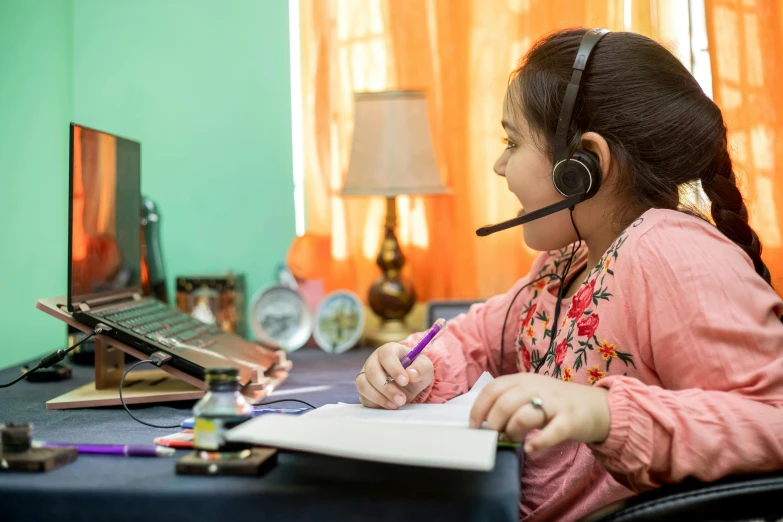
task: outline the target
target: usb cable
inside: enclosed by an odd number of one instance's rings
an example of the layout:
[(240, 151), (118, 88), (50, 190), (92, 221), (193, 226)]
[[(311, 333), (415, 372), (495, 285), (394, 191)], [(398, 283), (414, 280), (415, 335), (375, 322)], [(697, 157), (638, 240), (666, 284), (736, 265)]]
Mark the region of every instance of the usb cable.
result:
[(5, 388), (9, 387), (25, 378), (28, 375), (40, 369), (48, 368), (61, 361), (65, 358), (67, 354), (95, 335), (112, 331), (110, 327), (102, 323), (98, 323), (95, 329), (89, 334), (69, 348), (65, 350), (59, 349), (42, 358), (39, 362), (37, 366), (26, 372), (16, 379), (8, 383), (0, 385), (0, 388)]
[(124, 373), (119, 386), (119, 395), (121, 403), (125, 410), (133, 419), (142, 424), (153, 428), (168, 429), (179, 428), (180, 424), (172, 425), (159, 425), (146, 422), (139, 419), (133, 415), (124, 400), (123, 393), (122, 391), (125, 379), (130, 371), (140, 365), (147, 363), (155, 365), (157, 367), (161, 366), (172, 359), (171, 355), (161, 351), (159, 351), (152, 354), (148, 360), (140, 361), (130, 366)]

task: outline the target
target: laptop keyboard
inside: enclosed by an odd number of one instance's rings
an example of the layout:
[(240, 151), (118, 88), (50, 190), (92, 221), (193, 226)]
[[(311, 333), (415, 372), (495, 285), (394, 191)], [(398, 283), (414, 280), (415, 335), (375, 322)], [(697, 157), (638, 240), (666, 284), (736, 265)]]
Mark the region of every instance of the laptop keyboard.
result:
[(211, 337), (221, 331), (217, 326), (204, 323), (186, 313), (153, 299), (149, 299), (128, 305), (94, 312), (92, 313), (109, 322), (115, 323), (151, 340), (167, 346), (171, 346), (181, 343), (191, 346), (206, 347), (215, 342)]

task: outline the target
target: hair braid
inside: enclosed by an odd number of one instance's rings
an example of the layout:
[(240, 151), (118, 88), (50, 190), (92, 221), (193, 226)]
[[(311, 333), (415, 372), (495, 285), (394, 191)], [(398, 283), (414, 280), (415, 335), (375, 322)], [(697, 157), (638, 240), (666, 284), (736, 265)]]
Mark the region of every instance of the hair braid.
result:
[(724, 147), (724, 152), (716, 159), (715, 169), (705, 175), (702, 179), (702, 188), (711, 201), (711, 212), (713, 220), (720, 231), (745, 251), (752, 261), (756, 271), (766, 282), (771, 284), (770, 273), (761, 257), (762, 246), (758, 236), (748, 223), (748, 211), (741, 193), (736, 184), (736, 177), (728, 152)]

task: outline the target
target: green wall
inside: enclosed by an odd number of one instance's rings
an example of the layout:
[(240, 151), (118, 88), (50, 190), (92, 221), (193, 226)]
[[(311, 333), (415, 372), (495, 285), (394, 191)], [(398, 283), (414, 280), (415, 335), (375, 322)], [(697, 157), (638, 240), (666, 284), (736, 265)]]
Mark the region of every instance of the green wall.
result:
[[(0, 346), (0, 367), (24, 360), (63, 344), (64, 328), (32, 308), (36, 298), (65, 293), (66, 253), (67, 155), (67, 119), (141, 141), (142, 151), (142, 192), (160, 205), (164, 261), (172, 298), (175, 276), (220, 273), (229, 269), (246, 274), (248, 297), (273, 280), (275, 265), (283, 260), (294, 233), (288, 28), (288, 4), (286, 0), (136, 0), (132, 2), (109, 2), (102, 0), (73, 0), (71, 11), (58, 0), (47, 2), (59, 10), (21, 8), (29, 2), (11, 0), (12, 15), (27, 10), (25, 22), (39, 23), (42, 16), (61, 29), (62, 41), (56, 44), (60, 58), (47, 47), (33, 57), (21, 56), (21, 49), (34, 45), (24, 23), (10, 24), (11, 41), (26, 43), (9, 50), (18, 69), (10, 87), (26, 92), (50, 130), (44, 141), (53, 152), (28, 168), (35, 173), (13, 182), (11, 191), (0, 190), (0, 203), (5, 223), (11, 222), (12, 245), (29, 240), (32, 232), (18, 223), (33, 210), (15, 203), (23, 201), (53, 207), (47, 214), (60, 220), (46, 235), (47, 241), (35, 250), (25, 243), (25, 259), (12, 260), (19, 278), (5, 294), (22, 296), (26, 308), (10, 310), (8, 303), (0, 304), (0, 323), (6, 332), (21, 321), (39, 330), (34, 341), (21, 346), (24, 336), (17, 333), (15, 347)], [(31, 83), (45, 85), (44, 81), (31, 82), (26, 68), (52, 62), (61, 64), (63, 83), (37, 95), (29, 93)], [(2, 119), (0, 123), (0, 137), (13, 135), (17, 145), (12, 149), (32, 148), (31, 141), (38, 131), (30, 127), (20, 134)], [(23, 164), (28, 156), (17, 149), (16, 164)], [(44, 96), (49, 108), (37, 107)], [(0, 57), (9, 53), (5, 45), (0, 50)], [(8, 81), (3, 74), (0, 80), (3, 89)], [(2, 153), (0, 166), (9, 164)], [(26, 111), (16, 107), (20, 118)]]
[(67, 263), (68, 123), (72, 115), (71, 69), (72, 45), (72, 2), (55, 0), (50, 1), (0, 0), (0, 336), (0, 367), (23, 361), (47, 351), (62, 347), (66, 334), (65, 325), (35, 310), (35, 301), (43, 297), (66, 294)]

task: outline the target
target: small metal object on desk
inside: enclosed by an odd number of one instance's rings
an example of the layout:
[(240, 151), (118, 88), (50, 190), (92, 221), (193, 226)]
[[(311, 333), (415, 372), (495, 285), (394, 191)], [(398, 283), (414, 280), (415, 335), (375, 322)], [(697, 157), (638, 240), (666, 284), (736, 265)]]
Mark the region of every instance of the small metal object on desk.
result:
[(26, 423), (9, 423), (0, 426), (2, 445), (0, 452), (0, 471), (45, 472), (65, 465), (74, 461), (78, 458), (78, 450), (74, 448), (32, 448), (32, 424)]

